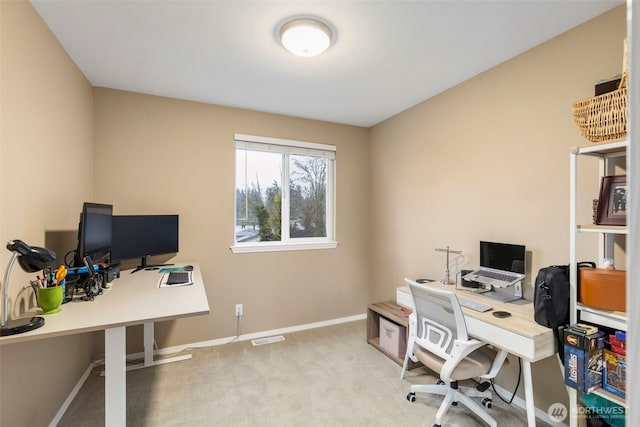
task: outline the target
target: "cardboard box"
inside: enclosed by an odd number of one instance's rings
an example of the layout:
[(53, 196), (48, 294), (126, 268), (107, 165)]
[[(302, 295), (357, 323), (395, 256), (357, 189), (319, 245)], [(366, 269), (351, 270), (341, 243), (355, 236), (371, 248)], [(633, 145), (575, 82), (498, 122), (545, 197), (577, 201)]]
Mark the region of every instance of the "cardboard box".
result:
[(611, 351), (617, 354), (625, 356), (626, 354), (626, 339), (620, 339), (620, 333), (618, 330), (615, 334), (611, 334), (609, 337), (609, 342), (611, 347)]
[(568, 346), (573, 348), (585, 350), (585, 351), (604, 348), (605, 333), (601, 331), (586, 335), (575, 331), (570, 328), (564, 330), (564, 344), (566, 348)]
[(624, 398), (626, 393), (626, 356), (618, 354), (608, 350), (603, 350), (603, 383), (602, 388), (620, 397)]
[(380, 346), (393, 355), (397, 357), (404, 357), (406, 352), (406, 328), (391, 321), (383, 317), (380, 317)]
[(580, 334), (570, 330), (565, 330), (564, 335), (564, 346), (565, 384), (584, 393), (589, 393), (594, 390), (602, 387), (602, 354), (605, 334), (602, 332), (586, 335)]

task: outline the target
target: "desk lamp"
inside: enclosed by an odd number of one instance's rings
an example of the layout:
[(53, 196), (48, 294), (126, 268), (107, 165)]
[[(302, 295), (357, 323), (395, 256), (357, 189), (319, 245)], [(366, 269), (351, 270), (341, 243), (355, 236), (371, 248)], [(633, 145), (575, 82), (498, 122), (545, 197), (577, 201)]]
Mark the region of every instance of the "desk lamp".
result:
[(21, 333), (36, 329), (44, 325), (44, 317), (39, 317), (23, 318), (8, 320), (8, 288), (11, 270), (16, 259), (25, 272), (32, 273), (43, 269), (50, 266), (56, 260), (56, 254), (46, 248), (32, 247), (20, 240), (11, 240), (6, 246), (8, 250), (12, 252), (12, 256), (10, 260), (5, 273), (4, 280), (1, 284), (2, 292), (2, 322), (0, 325), (0, 336), (12, 335)]
[(439, 282), (445, 284), (450, 284), (454, 283), (450, 280), (450, 273), (449, 269), (450, 259), (449, 260), (450, 256), (451, 253), (455, 254), (459, 254), (458, 255), (462, 253), (462, 251), (456, 250), (450, 250), (450, 246), (446, 246), (446, 248), (436, 248), (435, 251), (442, 252), (446, 252), (445, 277)]

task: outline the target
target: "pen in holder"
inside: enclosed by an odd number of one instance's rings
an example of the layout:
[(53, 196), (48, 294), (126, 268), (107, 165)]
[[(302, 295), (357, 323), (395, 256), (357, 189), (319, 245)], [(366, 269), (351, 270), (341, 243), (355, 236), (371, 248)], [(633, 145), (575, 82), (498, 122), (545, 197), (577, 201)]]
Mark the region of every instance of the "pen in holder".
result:
[(54, 286), (56, 287), (42, 288), (38, 288), (37, 293), (37, 298), (38, 306), (43, 310), (43, 314), (52, 314), (61, 311), (60, 305), (61, 305), (64, 295), (64, 286)]

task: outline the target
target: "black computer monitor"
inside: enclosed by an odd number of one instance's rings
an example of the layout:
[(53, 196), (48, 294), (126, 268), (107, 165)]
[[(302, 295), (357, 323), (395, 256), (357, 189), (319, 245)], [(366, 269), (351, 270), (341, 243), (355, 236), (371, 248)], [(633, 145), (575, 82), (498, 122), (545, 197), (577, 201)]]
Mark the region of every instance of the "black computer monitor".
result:
[(89, 256), (93, 261), (98, 260), (108, 255), (110, 250), (112, 233), (112, 216), (113, 206), (109, 204), (105, 204), (85, 202), (83, 208), (80, 218), (78, 230), (78, 243), (73, 264), (74, 267), (84, 267), (83, 258)]
[(146, 268), (171, 264), (148, 264), (146, 259), (150, 256), (163, 255), (177, 253), (179, 237), (178, 231), (179, 215), (123, 215), (121, 216), (113, 216), (112, 226), (111, 261), (119, 261), (140, 258), (140, 264), (132, 273)]

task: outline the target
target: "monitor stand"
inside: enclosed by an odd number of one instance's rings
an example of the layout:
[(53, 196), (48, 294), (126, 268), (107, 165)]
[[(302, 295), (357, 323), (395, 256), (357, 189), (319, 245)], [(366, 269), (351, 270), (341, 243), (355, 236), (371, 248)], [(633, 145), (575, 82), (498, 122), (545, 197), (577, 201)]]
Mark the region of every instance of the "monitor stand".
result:
[(522, 298), (522, 288), (521, 281), (515, 284), (506, 288), (500, 288), (496, 289), (489, 285), (483, 288), (479, 288), (474, 291), (473, 292), (481, 296), (500, 301), (505, 302), (510, 302), (518, 300)]
[(142, 257), (141, 260), (141, 264), (133, 270), (132, 270), (130, 274), (132, 274), (138, 271), (146, 269), (150, 269), (158, 267), (168, 266), (175, 265), (171, 263), (157, 264), (147, 264), (147, 258), (149, 257)]

